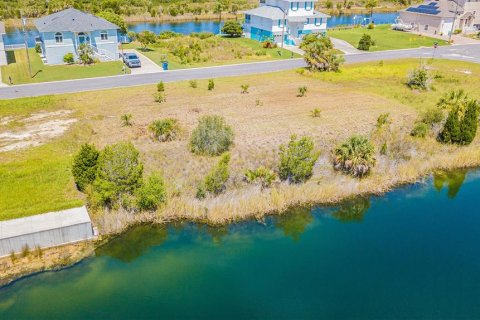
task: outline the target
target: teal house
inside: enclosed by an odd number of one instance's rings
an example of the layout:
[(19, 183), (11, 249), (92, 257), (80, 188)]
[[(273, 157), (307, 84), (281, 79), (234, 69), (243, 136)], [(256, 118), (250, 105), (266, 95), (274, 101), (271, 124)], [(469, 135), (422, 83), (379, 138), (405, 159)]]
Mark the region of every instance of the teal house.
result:
[(119, 49), (118, 30), (118, 26), (102, 18), (78, 10), (73, 8), (70, 8), (53, 14), (39, 18), (34, 21), (36, 27), (41, 36), (36, 42), (40, 44), (41, 50), (41, 55), (44, 63), (53, 65), (56, 64), (63, 64), (63, 58), (66, 54), (71, 53), (78, 59), (78, 48), (81, 44), (86, 43), (92, 47), (95, 57), (101, 61), (113, 61), (121, 59)]

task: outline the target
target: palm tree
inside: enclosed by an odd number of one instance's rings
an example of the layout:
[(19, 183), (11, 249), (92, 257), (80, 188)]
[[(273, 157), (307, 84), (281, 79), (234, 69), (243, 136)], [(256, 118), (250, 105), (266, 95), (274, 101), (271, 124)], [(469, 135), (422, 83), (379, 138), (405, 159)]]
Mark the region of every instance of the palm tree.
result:
[(337, 170), (342, 170), (350, 174), (355, 177), (362, 177), (368, 174), (376, 162), (375, 155), (375, 149), (371, 142), (366, 137), (358, 135), (354, 135), (334, 149), (334, 168)]

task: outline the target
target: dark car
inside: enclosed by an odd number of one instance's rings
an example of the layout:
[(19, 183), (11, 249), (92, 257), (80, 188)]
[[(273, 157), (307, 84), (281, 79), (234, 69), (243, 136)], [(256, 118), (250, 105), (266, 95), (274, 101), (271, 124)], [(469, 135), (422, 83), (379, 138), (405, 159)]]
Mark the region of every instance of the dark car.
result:
[(123, 56), (123, 60), (126, 65), (130, 68), (139, 67), (141, 67), (141, 62), (138, 56), (134, 53), (124, 53)]

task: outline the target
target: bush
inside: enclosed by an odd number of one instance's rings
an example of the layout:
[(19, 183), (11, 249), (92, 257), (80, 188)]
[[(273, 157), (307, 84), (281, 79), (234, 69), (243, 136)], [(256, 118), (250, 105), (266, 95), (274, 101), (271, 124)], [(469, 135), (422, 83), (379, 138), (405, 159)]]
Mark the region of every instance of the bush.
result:
[(176, 37), (180, 37), (184, 35), (171, 31), (163, 31), (157, 35), (157, 39), (165, 40), (167, 39), (171, 39)]
[(42, 52), (42, 48), (40, 44), (38, 43), (36, 43), (35, 46), (35, 52), (39, 54)]
[(302, 86), (298, 88), (298, 92), (297, 97), (302, 97), (306, 96), (306, 94), (308, 90), (306, 86)]
[(63, 62), (67, 64), (73, 64), (74, 62), (74, 57), (73, 53), (68, 53), (63, 56)]
[(146, 181), (140, 186), (136, 192), (137, 201), (137, 205), (139, 209), (144, 210), (156, 210), (161, 204), (165, 203), (167, 199), (167, 195), (165, 186), (162, 177), (154, 173), (155, 174), (150, 175)]
[(425, 112), (422, 117), (422, 122), (431, 126), (432, 126), (443, 121), (444, 117), (443, 111), (437, 108), (430, 108), (425, 111)]
[(366, 137), (355, 135), (344, 142), (334, 149), (334, 168), (337, 170), (342, 170), (345, 172), (350, 174), (355, 177), (362, 177), (368, 174), (376, 162), (375, 156), (375, 149), (372, 143)]
[(193, 131), (190, 140), (190, 149), (193, 153), (213, 156), (215, 155), (219, 155), (227, 151), (233, 143), (233, 138), (234, 136), (232, 128), (226, 124), (224, 118), (217, 116), (205, 116), (200, 118), (198, 126)]
[(315, 34), (307, 34), (303, 39), (300, 48), (305, 51), (304, 58), (308, 68), (313, 71), (339, 71), (340, 65), (344, 60), (344, 58), (336, 53), (330, 38)]
[(189, 35), (192, 37), (198, 38), (203, 40), (215, 36), (215, 34), (211, 32), (194, 32)]
[(280, 158), (279, 167), (279, 176), (282, 181), (287, 181), (290, 183), (302, 183), (309, 179), (313, 173), (313, 168), (320, 154), (314, 150), (314, 143), (311, 137), (303, 137), (299, 139), (294, 135), (290, 139), (289, 145), (281, 145), (279, 154)]
[(121, 117), (122, 126), (130, 126), (134, 123), (132, 123), (132, 118), (133, 118), (132, 114), (123, 114)]
[(370, 22), (367, 27), (367, 29), (374, 29), (375, 27), (374, 23), (372, 22)]
[(385, 113), (380, 115), (379, 116), (377, 119), (376, 128), (379, 130), (385, 125), (390, 123), (389, 117), (390, 117), (389, 113)]
[(146, 30), (137, 34), (137, 38), (136, 40), (141, 44), (142, 48), (142, 50), (146, 50), (148, 46), (148, 45), (152, 44), (156, 42), (156, 34), (150, 31)]
[(152, 96), (154, 96), (154, 100), (155, 102), (160, 103), (166, 102), (166, 95), (162, 92), (157, 92)]
[(328, 9), (332, 9), (333, 7), (333, 2), (331, 0), (327, 0), (325, 3), (325, 7)]
[(98, 161), (98, 166), (96, 178), (93, 184), (94, 195), (96, 201), (102, 204), (111, 205), (116, 201), (120, 199), (123, 194), (132, 194), (142, 185), (143, 165), (139, 159), (139, 153), (132, 143), (118, 143), (106, 147), (100, 154)]
[(198, 86), (198, 82), (195, 80), (190, 80), (189, 83), (190, 87), (193, 88), (197, 88)]
[(198, 186), (196, 196), (199, 200), (205, 198), (208, 193), (216, 195), (224, 191), (226, 182), (228, 181), (229, 175), (229, 171), (230, 153), (224, 153), (221, 157), (217, 165), (213, 167), (205, 178), (203, 182)]
[(429, 129), (429, 125), (423, 122), (417, 122), (414, 126), (411, 132), (411, 136), (415, 137), (422, 138), (426, 137), (430, 128)]
[(93, 49), (90, 44), (86, 43), (83, 43), (78, 46), (78, 53), (79, 59), (84, 65), (91, 64), (95, 62)]
[(475, 137), (478, 125), (478, 121), (479, 103), (474, 99), (470, 99), (454, 108), (449, 113), (446, 122), (442, 131), (440, 134), (440, 140), (445, 143), (451, 143), (463, 145), (467, 145), (471, 143)]
[(221, 32), (222, 30), (222, 33), (227, 35), (231, 37), (240, 37), (243, 33), (243, 28), (241, 24), (237, 21), (227, 21), (223, 26)]
[(311, 111), (311, 116), (315, 118), (319, 118), (321, 115), (321, 109), (317, 108), (316, 108), (312, 110)]
[(72, 168), (72, 173), (77, 187), (79, 191), (85, 191), (87, 186), (92, 184), (96, 177), (97, 165), (99, 154), (98, 150), (96, 149), (94, 145), (88, 144), (87, 143), (82, 145), (78, 153), (74, 156)]
[(161, 142), (170, 141), (174, 140), (177, 136), (179, 134), (180, 128), (176, 119), (168, 118), (166, 119), (153, 121), (149, 126), (149, 129), (152, 133), (155, 139)]
[(209, 79), (208, 82), (208, 90), (211, 91), (214, 89), (215, 85), (214, 81), (213, 79)]
[(248, 93), (249, 85), (247, 84), (242, 84), (241, 87), (241, 93), (244, 94)]
[(163, 92), (165, 91), (165, 87), (163, 81), (160, 81), (157, 85), (157, 92)]
[(411, 88), (411, 89), (428, 90), (430, 85), (430, 77), (427, 70), (426, 70), (425, 66), (422, 66), (418, 68), (411, 71), (408, 77), (407, 84), (407, 86)]
[(276, 177), (275, 173), (271, 170), (267, 168), (263, 167), (259, 167), (259, 168), (252, 170), (250, 169), (246, 170), (245, 175), (245, 179), (248, 183), (253, 184), (259, 184), (262, 188), (266, 188), (270, 187), (276, 178)]
[(370, 47), (375, 45), (375, 41), (373, 40), (369, 34), (364, 33), (359, 41), (357, 49), (358, 48), (359, 50), (368, 51), (369, 51)]

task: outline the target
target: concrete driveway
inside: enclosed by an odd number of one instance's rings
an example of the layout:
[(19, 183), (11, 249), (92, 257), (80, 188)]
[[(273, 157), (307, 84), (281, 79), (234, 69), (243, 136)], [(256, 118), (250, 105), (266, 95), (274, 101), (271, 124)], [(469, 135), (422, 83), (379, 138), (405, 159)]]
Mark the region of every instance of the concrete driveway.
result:
[(132, 49), (127, 49), (129, 50), (124, 50), (124, 53), (135, 53), (140, 59), (141, 63), (141, 67), (139, 68), (130, 68), (131, 74), (141, 74), (154, 73), (161, 72), (164, 70), (163, 69), (150, 59), (136, 50)]

